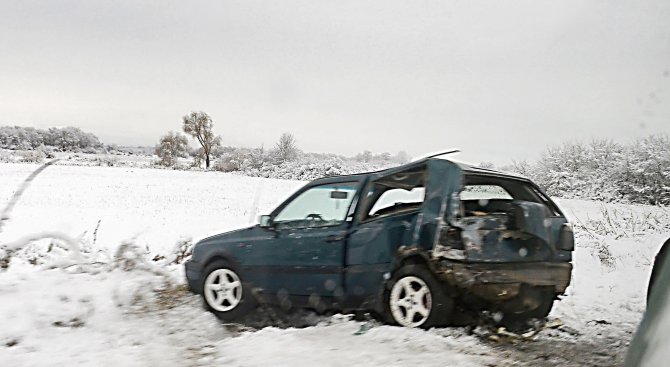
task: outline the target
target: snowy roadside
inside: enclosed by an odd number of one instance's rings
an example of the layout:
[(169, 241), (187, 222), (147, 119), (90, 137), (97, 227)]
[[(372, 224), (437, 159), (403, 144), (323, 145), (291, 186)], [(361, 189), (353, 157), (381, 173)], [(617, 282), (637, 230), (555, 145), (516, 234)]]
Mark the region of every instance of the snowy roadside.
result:
[(375, 327), (363, 335), (356, 335), (363, 323), (336, 317), (326, 318), (315, 326), (301, 329), (268, 327), (258, 331), (239, 331), (237, 326), (222, 325), (209, 313), (202, 309), (199, 297), (191, 295), (182, 284), (180, 267), (156, 267), (161, 272), (147, 272), (139, 268), (88, 271), (82, 272), (78, 268), (41, 270), (21, 259), (16, 259), (2, 276), (3, 280), (0, 284), (0, 313), (3, 317), (3, 326), (0, 330), (0, 358), (10, 366), (37, 366), (75, 364), (109, 366), (115, 365), (130, 366), (195, 366), (215, 364), (234, 366), (263, 366), (269, 363), (275, 366), (318, 365), (346, 366), (357, 363), (369, 365), (403, 365), (417, 361), (428, 366), (439, 366), (448, 361), (455, 366), (478, 366), (492, 363), (498, 358), (493, 350), (481, 344), (475, 337), (464, 335), (462, 330), (435, 330), (430, 332), (384, 326)]
[(215, 338), (225, 337), (227, 333), (212, 316), (201, 311), (197, 299), (187, 298), (188, 302), (176, 305), (172, 308), (158, 307), (161, 292), (170, 290), (163, 279), (149, 273), (116, 271), (97, 274), (74, 273), (58, 269), (37, 271), (30, 265), (13, 264), (9, 271), (1, 275), (3, 280), (0, 284), (0, 313), (3, 319), (3, 326), (0, 330), (0, 358), (6, 366), (39, 366), (75, 364), (109, 366), (138, 366), (157, 365), (164, 361), (176, 366), (176, 362), (197, 361), (207, 357), (206, 346)]
[[(294, 181), (268, 180), (225, 174), (140, 169), (58, 166), (45, 171), (27, 191), (0, 237), (0, 243), (7, 243), (36, 232), (57, 230), (82, 241), (90, 249), (99, 250), (107, 262), (122, 242), (138, 244), (145, 262), (161, 270), (157, 273), (137, 269), (125, 271), (119, 266), (83, 272), (74, 267), (46, 270), (54, 254), (45, 255), (49, 242), (42, 242), (26, 251), (0, 274), (0, 359), (14, 366), (39, 366), (78, 362), (84, 365), (129, 365), (194, 366), (215, 363), (236, 366), (287, 365), (404, 365), (417, 362), (427, 366), (546, 365), (568, 365), (619, 364), (644, 309), (649, 266), (664, 237), (663, 229), (642, 231), (628, 236), (580, 232), (574, 263), (574, 279), (565, 299), (557, 303), (550, 317), (565, 322), (564, 330), (545, 330), (533, 341), (516, 345), (500, 344), (469, 335), (461, 328), (424, 331), (378, 326), (362, 335), (355, 335), (362, 323), (328, 318), (317, 326), (299, 329), (266, 328), (259, 331), (242, 332), (222, 325), (200, 307), (200, 300), (184, 291), (181, 267), (151, 262), (156, 255), (168, 255), (179, 240), (199, 237), (248, 224), (255, 216), (266, 212), (302, 184)], [(5, 203), (23, 178), (36, 167), (32, 165), (0, 164), (0, 203)], [(560, 204), (575, 221), (599, 220), (603, 203), (563, 199)], [(662, 208), (616, 205), (624, 213), (655, 213), (661, 219), (667, 214)], [(626, 217), (613, 226), (626, 227)]]

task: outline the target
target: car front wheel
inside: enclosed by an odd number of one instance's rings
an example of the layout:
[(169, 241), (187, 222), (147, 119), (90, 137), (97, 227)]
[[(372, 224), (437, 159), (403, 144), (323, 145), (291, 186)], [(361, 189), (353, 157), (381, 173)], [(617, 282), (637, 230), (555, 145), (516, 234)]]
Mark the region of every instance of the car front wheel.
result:
[(254, 307), (255, 303), (249, 289), (249, 285), (243, 283), (237, 271), (224, 261), (215, 261), (205, 268), (202, 288), (202, 295), (205, 307), (216, 315), (221, 319), (227, 321), (234, 321), (240, 319), (251, 311)]

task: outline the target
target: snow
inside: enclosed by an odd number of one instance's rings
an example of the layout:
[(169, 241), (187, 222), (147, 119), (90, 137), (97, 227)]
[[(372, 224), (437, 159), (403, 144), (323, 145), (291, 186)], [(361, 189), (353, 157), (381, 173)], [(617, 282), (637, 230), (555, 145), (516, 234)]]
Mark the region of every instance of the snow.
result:
[[(0, 330), (0, 358), (5, 366), (32, 366), (71, 365), (75, 364), (109, 366), (136, 366), (157, 365), (161, 361), (167, 361), (166, 365), (178, 365), (177, 361), (183, 361), (190, 350), (200, 350), (214, 338), (223, 338), (228, 334), (218, 324), (213, 316), (200, 310), (196, 299), (189, 299), (189, 303), (175, 307), (152, 312), (141, 307), (152, 304), (152, 300), (137, 297), (151, 297), (153, 289), (159, 289), (164, 286), (163, 279), (147, 273), (114, 271), (95, 275), (89, 274), (72, 274), (58, 270), (47, 270), (36, 272), (34, 268), (12, 264), (13, 269), (3, 274), (0, 289), (2, 304), (3, 326)], [(5, 347), (12, 341), (17, 344), (10, 348)]]
[[(575, 269), (567, 297), (557, 304), (552, 314), (575, 324), (584, 324), (594, 320), (616, 320), (617, 325), (623, 325), (630, 329), (636, 327), (646, 306), (646, 293), (648, 281), (655, 255), (668, 237), (668, 232), (662, 230), (618, 238), (618, 234), (606, 235), (589, 234), (575, 230), (578, 237), (573, 264)], [(610, 212), (617, 210), (623, 212), (663, 217), (668, 215), (668, 209), (658, 207), (637, 205), (611, 204), (582, 200), (557, 200), (559, 205), (563, 208), (570, 221), (577, 227), (587, 218), (596, 221), (603, 221), (603, 206)], [(623, 227), (625, 223), (619, 223), (615, 227)]]
[[(16, 207), (11, 220), (0, 235), (0, 241), (7, 242), (37, 231), (55, 231), (68, 233), (76, 238), (85, 232), (90, 235), (95, 229), (97, 222), (101, 221), (97, 237), (99, 245), (111, 248), (131, 238), (157, 252), (168, 250), (180, 238), (198, 238), (249, 225), (261, 214), (267, 214), (273, 207), (304, 184), (296, 181), (268, 180), (218, 172), (199, 172), (150, 169), (135, 169), (116, 167), (88, 167), (54, 166), (47, 169), (34, 181)], [(38, 166), (25, 164), (0, 164), (0, 202), (4, 206), (24, 178)]]
[[(0, 360), (6, 366), (40, 366), (70, 364), (113, 366), (182, 366), (214, 364), (232, 366), (330, 366), (367, 365), (482, 366), (514, 363), (516, 357), (458, 328), (417, 330), (378, 325), (362, 335), (355, 335), (363, 323), (336, 317), (324, 318), (317, 325), (305, 328), (266, 328), (256, 331), (240, 331), (233, 327), (222, 325), (201, 307), (200, 299), (185, 290), (182, 266), (149, 261), (155, 254), (168, 255), (181, 239), (194, 239), (249, 225), (261, 214), (266, 214), (304, 183), (300, 182), (246, 177), (235, 174), (112, 167), (86, 167), (52, 166), (38, 176), (25, 193), (0, 234), (0, 244), (14, 243), (34, 234), (53, 232), (81, 241), (89, 259), (97, 259), (106, 264), (86, 267), (66, 266), (49, 269), (60, 253), (47, 251), (50, 241), (41, 241), (13, 259), (8, 269), (0, 272)], [(619, 340), (618, 348), (625, 348), (644, 311), (647, 280), (655, 253), (666, 238), (662, 231), (647, 230), (629, 235), (592, 233), (577, 228), (578, 238), (574, 259), (574, 280), (563, 300), (556, 303), (550, 318), (562, 320), (578, 337), (555, 331), (540, 332), (537, 342), (560, 343), (571, 338), (584, 341), (600, 340), (606, 336)], [(4, 206), (20, 184), (37, 166), (28, 164), (0, 164), (0, 207)], [(560, 200), (559, 204), (575, 223), (603, 220), (603, 203), (583, 200)], [(123, 268), (112, 256), (122, 243), (133, 244), (144, 256), (142, 266)], [(607, 204), (606, 208), (667, 218), (667, 210), (655, 207)]]
[[(359, 328), (358, 322), (346, 322), (325, 326), (320, 326), (304, 329), (288, 329), (266, 328), (257, 332), (245, 334), (237, 338), (231, 338), (220, 344), (224, 356), (219, 361), (226, 366), (266, 366), (269, 362), (274, 366), (294, 366), (296, 361), (306, 366), (316, 366), (326, 364), (332, 366), (366, 365), (373, 366), (405, 366), (410, 365), (433, 366), (479, 366), (486, 362), (494, 363), (493, 351), (483, 348), (492, 355), (483, 356), (481, 351), (476, 350), (481, 347), (475, 338), (470, 336), (442, 334), (435, 330), (427, 332), (422, 330), (383, 326), (377, 327), (362, 335), (354, 335)], [(252, 345), (262, 346), (263, 353), (249, 354), (247, 349)], [(268, 355), (273, 356), (268, 361)]]

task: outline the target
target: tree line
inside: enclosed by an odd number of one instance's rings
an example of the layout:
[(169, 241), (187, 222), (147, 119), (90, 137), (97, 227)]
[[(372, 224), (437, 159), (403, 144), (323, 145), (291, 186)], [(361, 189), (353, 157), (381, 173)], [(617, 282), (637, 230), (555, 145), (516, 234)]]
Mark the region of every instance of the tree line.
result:
[(39, 129), (31, 127), (9, 126), (0, 126), (0, 148), (12, 150), (33, 150), (50, 148), (51, 150), (96, 153), (105, 147), (94, 134), (87, 133), (78, 128), (74, 127)]
[[(516, 161), (499, 169), (521, 174), (531, 179), (545, 189), (549, 195), (564, 198), (577, 198), (616, 202), (625, 202), (658, 205), (670, 205), (670, 141), (666, 135), (653, 135), (623, 144), (604, 139), (596, 139), (589, 143), (569, 142), (547, 148), (540, 158), (534, 162)], [(169, 132), (161, 137), (154, 151), (158, 158), (157, 164), (168, 167), (184, 167), (179, 160), (190, 159), (190, 167), (199, 167), (204, 164), (206, 168), (227, 172), (238, 172), (251, 176), (304, 180), (309, 180), (323, 176), (354, 173), (385, 168), (408, 162), (411, 158), (403, 151), (395, 155), (388, 153), (375, 154), (369, 151), (362, 152), (353, 157), (348, 157), (332, 154), (306, 153), (300, 150), (293, 134), (287, 132), (281, 135), (275, 145), (268, 149), (263, 147), (253, 148), (224, 147), (220, 136), (214, 135), (212, 118), (204, 112), (198, 111), (183, 116), (181, 120), (181, 132)], [(122, 149), (113, 145), (105, 146), (95, 135), (74, 127), (40, 129), (16, 126), (0, 126), (0, 149), (18, 150), (105, 153)], [(190, 149), (188, 136), (198, 144), (196, 149)], [(495, 168), (491, 163), (481, 163), (484, 168)]]

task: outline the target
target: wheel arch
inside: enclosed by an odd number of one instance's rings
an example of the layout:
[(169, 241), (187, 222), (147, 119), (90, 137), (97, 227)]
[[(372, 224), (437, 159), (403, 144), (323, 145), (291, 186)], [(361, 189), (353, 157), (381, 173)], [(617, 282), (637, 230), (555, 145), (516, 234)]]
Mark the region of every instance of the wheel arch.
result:
[(440, 277), (437, 270), (437, 266), (435, 262), (427, 251), (421, 248), (413, 247), (400, 247), (397, 252), (396, 261), (391, 272), (391, 277), (385, 280), (383, 289), (387, 290), (395, 272), (407, 265), (424, 266), (437, 282), (441, 284), (443, 290), (449, 295), (453, 297), (458, 293), (454, 286)]
[(406, 265), (422, 265), (426, 266), (429, 270), (433, 270), (432, 262), (427, 252), (421, 248), (413, 247), (406, 247), (402, 246), (397, 251), (395, 264), (392, 270), (394, 272)]
[(205, 269), (213, 263), (217, 261), (222, 261), (228, 263), (235, 270), (239, 272), (240, 270), (240, 263), (236, 260), (234, 256), (224, 251), (217, 251), (217, 252), (210, 253), (202, 263), (201, 280), (205, 277)]
[(395, 258), (388, 270), (380, 287), (378, 292), (376, 294), (375, 310), (383, 313), (386, 295), (390, 288), (395, 273), (406, 265), (421, 265), (426, 266), (430, 271), (430, 261), (428, 256), (424, 250), (414, 247), (400, 246), (397, 251)]
[(244, 282), (244, 274), (241, 274), (241, 266), (234, 256), (224, 251), (215, 251), (207, 255), (202, 262), (202, 269), (198, 283), (202, 285), (206, 280), (207, 276), (213, 271), (222, 268), (211, 266), (217, 262), (223, 262), (228, 266), (224, 267), (234, 272), (239, 277), (242, 282), (242, 290), (243, 294), (239, 304), (231, 310), (224, 311), (215, 309), (208, 301), (203, 289), (200, 293), (204, 307), (215, 314), (219, 318), (225, 321), (233, 321), (240, 320), (257, 306), (257, 301), (253, 293), (251, 283)]

